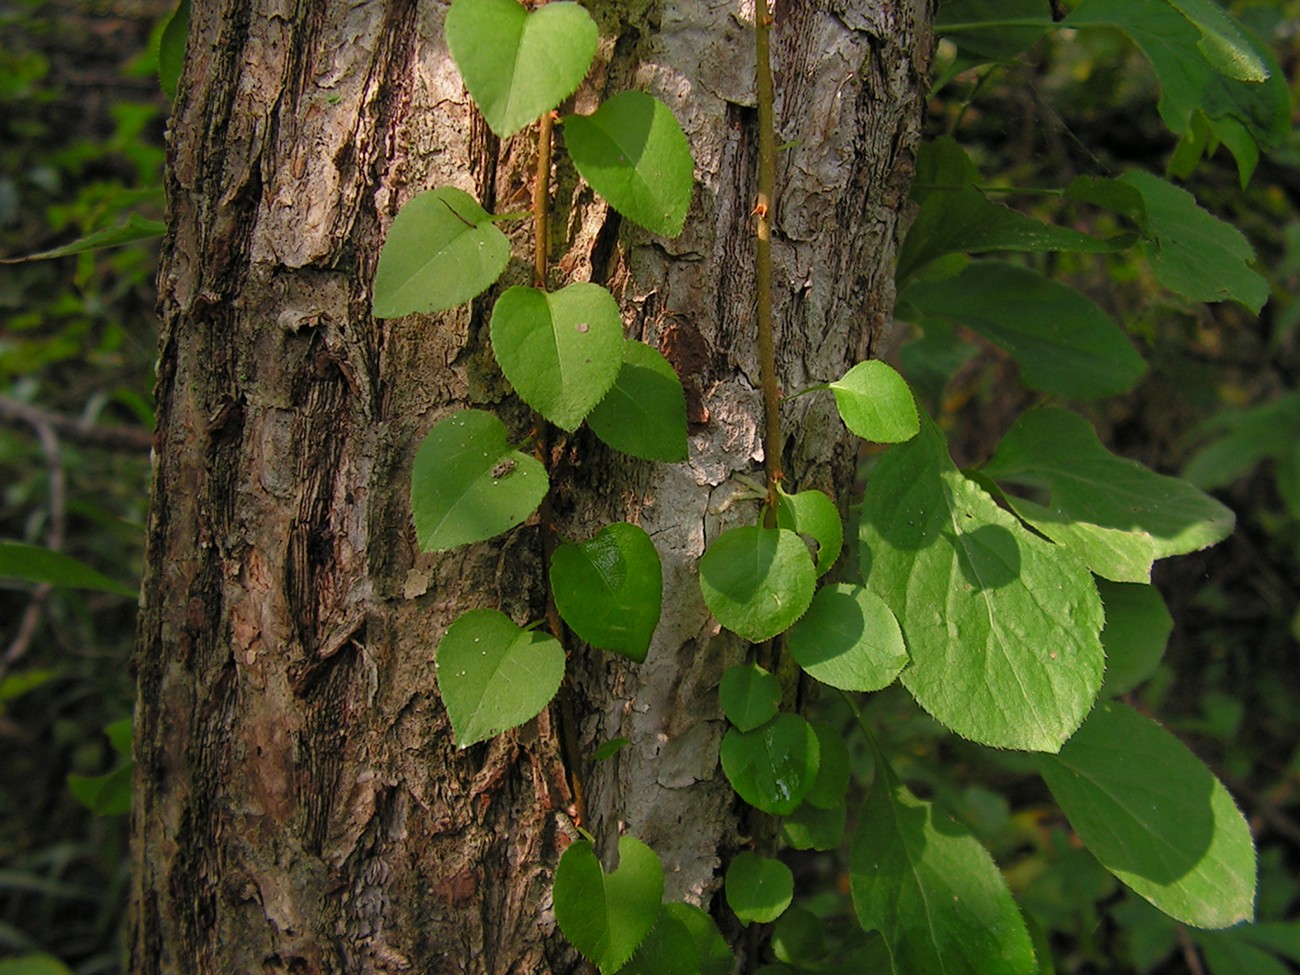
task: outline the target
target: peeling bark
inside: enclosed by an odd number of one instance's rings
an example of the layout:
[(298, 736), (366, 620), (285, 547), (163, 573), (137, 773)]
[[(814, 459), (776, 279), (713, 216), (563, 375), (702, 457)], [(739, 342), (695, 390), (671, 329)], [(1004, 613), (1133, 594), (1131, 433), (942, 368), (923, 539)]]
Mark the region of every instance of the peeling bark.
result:
[[(170, 230), (160, 280), (159, 433), (140, 634), (133, 972), (525, 973), (574, 970), (577, 958), (554, 929), (548, 893), (554, 862), (575, 833), (553, 712), (487, 743), (456, 751), (434, 681), (434, 649), (445, 627), (466, 608), (496, 605), (522, 623), (540, 617), (545, 597), (537, 527), (529, 523), (502, 538), (434, 556), (417, 551), (407, 498), (413, 449), (430, 425), (458, 407), (490, 407), (521, 437), (531, 421), (494, 366), (485, 329), (492, 295), (449, 313), (378, 322), (369, 316), (369, 288), (383, 235), (402, 202), (433, 185), (459, 185), (499, 211), (522, 208), (531, 184), (529, 134), (499, 143), (472, 109), (441, 39), (445, 2), (290, 3), (285, 0), (198, 0), (170, 139)], [(628, 334), (662, 348), (684, 379), (692, 422), (689, 464), (649, 464), (615, 456), (585, 431), (557, 443), (556, 514), (562, 534), (581, 539), (612, 519), (641, 523), (664, 558), (666, 612), (644, 666), (576, 647), (571, 663), (583, 753), (617, 735), (633, 741), (611, 761), (584, 764), (591, 828), (608, 854), (623, 830), (645, 839), (666, 862), (668, 895), (710, 905), (722, 861), (738, 843), (738, 805), (717, 768), (719, 675), (744, 649), (708, 618), (693, 565), (720, 530), (754, 516), (730, 475), (757, 470), (762, 457), (752, 323), (753, 71), (745, 4), (712, 0), (591, 0), (605, 40), (575, 110), (631, 86), (653, 91), (677, 112), (697, 154), (696, 198), (680, 239), (654, 238), (610, 213), (558, 157), (553, 281), (598, 280), (620, 297)], [(775, 54), (781, 160), (775, 229), (777, 342), (786, 389), (839, 376), (883, 336), (930, 47), (928, 0), (790, 0), (779, 7)], [(819, 487), (844, 500), (855, 458), (828, 399), (790, 403), (786, 461), (798, 488)], [(522, 225), (503, 285), (528, 282), (528, 227)]]

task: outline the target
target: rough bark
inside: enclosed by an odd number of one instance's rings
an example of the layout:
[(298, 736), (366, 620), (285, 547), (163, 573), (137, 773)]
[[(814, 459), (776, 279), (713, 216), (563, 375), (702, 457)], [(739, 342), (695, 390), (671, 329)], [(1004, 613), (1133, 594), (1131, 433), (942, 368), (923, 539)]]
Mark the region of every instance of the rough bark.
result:
[[(536, 525), (437, 557), (418, 552), (407, 497), (414, 446), (432, 423), (457, 407), (486, 405), (522, 436), (530, 422), (493, 365), (485, 331), (491, 295), (451, 313), (376, 322), (367, 310), (382, 235), (402, 202), (432, 185), (457, 184), (499, 211), (526, 207), (531, 150), (527, 134), (499, 144), (474, 113), (441, 40), (445, 2), (198, 0), (170, 140), (171, 230), (162, 265), (157, 456), (138, 661), (136, 869), (131, 967), (134, 972), (568, 972), (576, 962), (549, 916), (550, 871), (574, 831), (554, 712), (486, 744), (457, 752), (435, 687), (433, 651), (448, 622), (472, 606), (498, 606), (521, 622), (540, 617), (545, 586)], [(650, 843), (666, 862), (669, 894), (709, 905), (722, 859), (737, 843), (738, 806), (717, 768), (717, 678), (744, 650), (708, 618), (692, 566), (719, 529), (754, 515), (730, 475), (756, 470), (761, 457), (752, 320), (753, 70), (745, 4), (692, 0), (592, 0), (605, 40), (576, 108), (633, 85), (655, 92), (676, 110), (697, 154), (697, 190), (685, 233), (671, 242), (630, 227), (594, 199), (560, 156), (556, 174), (555, 279), (606, 282), (621, 299), (628, 334), (664, 349), (687, 385), (692, 424), (690, 463), (653, 465), (617, 457), (583, 432), (557, 445), (556, 515), (563, 535), (581, 538), (611, 519), (635, 520), (651, 533), (665, 562), (665, 615), (644, 666), (573, 648), (577, 733), (584, 754), (610, 736), (633, 739), (612, 761), (578, 763), (588, 791), (588, 826), (608, 850), (624, 829)], [(779, 7), (775, 54), (782, 156), (776, 226), (778, 346), (786, 389), (835, 377), (867, 353), (883, 331), (930, 45), (928, 0), (793, 0)], [(787, 461), (796, 485), (846, 493), (855, 456), (828, 403), (808, 396), (790, 404)], [(503, 286), (528, 280), (527, 227), (523, 225)]]

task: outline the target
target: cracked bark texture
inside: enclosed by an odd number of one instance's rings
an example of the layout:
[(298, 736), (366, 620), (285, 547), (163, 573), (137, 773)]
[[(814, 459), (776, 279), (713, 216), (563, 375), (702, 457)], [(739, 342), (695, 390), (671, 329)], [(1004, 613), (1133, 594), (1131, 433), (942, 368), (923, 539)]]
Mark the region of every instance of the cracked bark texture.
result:
[[(377, 322), (369, 316), (370, 285), (384, 233), (403, 201), (434, 185), (459, 185), (499, 212), (527, 208), (533, 150), (529, 133), (499, 143), (474, 112), (442, 41), (446, 3), (429, 0), (195, 0), (184, 79), (170, 129), (170, 228), (160, 279), (159, 428), (138, 656), (137, 787), (131, 971), (143, 973), (521, 973), (574, 971), (579, 961), (555, 930), (548, 893), (555, 861), (574, 835), (554, 712), (484, 745), (455, 750), (434, 679), (434, 648), (447, 625), (465, 609), (496, 605), (522, 623), (541, 617), (545, 596), (537, 525), (531, 523), (495, 540), (432, 556), (417, 551), (407, 496), (416, 443), (436, 420), (466, 405), (493, 409), (521, 439), (531, 421), (493, 365), (486, 332), (492, 293), (455, 312)], [(665, 612), (646, 663), (638, 666), (575, 645), (570, 663), (583, 753), (618, 735), (632, 743), (607, 762), (582, 762), (590, 828), (608, 857), (621, 831), (645, 839), (665, 861), (668, 895), (714, 906), (722, 864), (740, 842), (738, 804), (718, 769), (717, 680), (745, 651), (708, 617), (693, 565), (720, 530), (756, 517), (732, 474), (759, 471), (761, 451), (753, 318), (752, 216), (755, 160), (752, 7), (741, 0), (589, 0), (604, 37), (596, 65), (570, 106), (579, 112), (630, 86), (653, 91), (676, 111), (696, 153), (696, 192), (684, 234), (668, 241), (620, 221), (576, 177), (561, 150), (556, 161), (552, 284), (594, 279), (619, 297), (628, 334), (663, 349), (688, 389), (692, 455), (685, 465), (648, 464), (614, 455), (585, 431), (556, 444), (556, 516), (563, 536), (583, 539), (609, 520), (633, 520), (650, 532), (665, 563)], [(774, 52), (780, 161), (774, 244), (779, 367), (785, 389), (834, 378), (872, 351), (885, 332), (931, 44), (929, 0), (788, 0), (778, 5)], [(846, 504), (856, 455), (827, 395), (788, 403), (786, 457), (794, 488), (821, 487)], [(528, 282), (529, 228), (516, 223), (513, 261), (499, 287)]]

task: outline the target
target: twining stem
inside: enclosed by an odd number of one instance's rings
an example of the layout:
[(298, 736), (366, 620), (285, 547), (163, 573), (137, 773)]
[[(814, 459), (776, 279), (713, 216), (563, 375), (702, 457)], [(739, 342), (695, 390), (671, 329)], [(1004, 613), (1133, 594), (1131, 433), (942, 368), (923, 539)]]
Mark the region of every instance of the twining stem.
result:
[(761, 385), (765, 411), (764, 444), (767, 491), (764, 519), (765, 527), (776, 527), (778, 486), (783, 478), (781, 463), (782, 441), (779, 410), (781, 394), (777, 382), (772, 319), (772, 274), (771, 235), (775, 190), (776, 147), (774, 117), (774, 88), (770, 62), (770, 36), (773, 19), (769, 11), (768, 0), (757, 0), (755, 30), (757, 57), (758, 144), (758, 178), (757, 201), (755, 208), (757, 241), (756, 245), (757, 325)]

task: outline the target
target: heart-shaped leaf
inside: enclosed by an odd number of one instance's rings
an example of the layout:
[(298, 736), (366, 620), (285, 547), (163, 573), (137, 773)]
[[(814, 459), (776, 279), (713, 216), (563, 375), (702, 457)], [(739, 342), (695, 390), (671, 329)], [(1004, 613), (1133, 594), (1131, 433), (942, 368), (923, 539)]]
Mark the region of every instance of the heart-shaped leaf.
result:
[(754, 731), (745, 732), (732, 728), (724, 737), (721, 747), (721, 763), (729, 782), (742, 799), (761, 810), (776, 815), (787, 815), (798, 807), (815, 782), (819, 765), (819, 744), (817, 735), (809, 723), (798, 715), (785, 712)]
[(584, 840), (573, 843), (564, 853), (556, 870), (553, 894), (556, 921), (573, 946), (608, 975), (623, 967), (659, 919), (663, 888), (662, 865), (657, 855), (641, 841), (625, 835), (619, 841), (619, 866), (611, 875), (604, 872), (590, 843)]
[(606, 526), (592, 540), (579, 544), (563, 544), (553, 552), (551, 567), (551, 584), (558, 612), (581, 639), (596, 647), (622, 654), (638, 662), (644, 661), (661, 612), (662, 572), (658, 554), (646, 531), (632, 524), (619, 523)]
[(414, 461), (411, 495), (418, 544), (424, 551), (440, 551), (490, 538), (524, 521), (537, 508), (550, 485), (544, 468), (537, 460), (514, 449), (508, 444), (505, 426), (493, 415), (479, 410), (464, 410), (453, 414), (436, 424), (422, 441)]
[(778, 526), (811, 537), (817, 544), (816, 568), (819, 577), (830, 570), (839, 556), (843, 542), (843, 524), (838, 510), (832, 500), (821, 491), (809, 490), (788, 494), (779, 489), (778, 515)]
[(449, 626), (436, 650), (436, 667), (439, 690), (454, 730), (457, 745), (462, 748), (527, 722), (545, 708), (558, 689), (565, 670), (565, 651), (551, 635), (521, 628), (501, 612), (490, 609), (478, 609), (463, 614)]
[(1038, 768), (1070, 822), (1090, 851), (1118, 878), (1165, 913), (1194, 927), (1221, 928), (1252, 918), (1256, 878), (1255, 853), (1250, 828), (1223, 785), (1180, 741), (1153, 721), (1114, 701), (1099, 706), (1057, 756), (1040, 756)]
[(799, 536), (785, 529), (768, 529), (757, 526), (744, 526), (726, 531), (711, 545), (699, 562), (700, 582), (705, 602), (722, 625), (753, 642), (769, 639), (786, 629), (806, 611), (812, 599), (816, 583), (816, 572), (807, 548)]
[(792, 656), (808, 674), (825, 684), (847, 691), (876, 691), (891, 684), (908, 661), (908, 654), (898, 622), (884, 601), (876, 594), (860, 586), (838, 584), (825, 587), (818, 592), (805, 616), (792, 628), (788, 639)]
[(624, 340), (623, 361), (612, 389), (587, 417), (588, 424), (600, 439), (615, 449), (640, 459), (673, 462), (685, 461), (687, 457), (687, 427), (685, 397), (681, 382), (673, 368), (656, 349), (635, 340)]
[(649, 230), (669, 237), (681, 232), (690, 201), (693, 183), (693, 160), (687, 139), (671, 110), (659, 100), (643, 92), (625, 91), (602, 103), (592, 116), (570, 115), (564, 121), (565, 142), (576, 167), (584, 179), (620, 213)]
[(669, 908), (676, 905), (665, 904), (660, 907), (657, 921), (626, 964), (619, 969), (618, 975), (701, 975), (699, 951), (689, 929)]
[(697, 950), (699, 975), (730, 975), (734, 966), (734, 955), (718, 929), (717, 925), (707, 912), (693, 905), (684, 903), (670, 903), (665, 905), (665, 910), (684, 926)]
[(735, 665), (724, 672), (719, 688), (719, 699), (724, 713), (734, 726), (743, 731), (750, 731), (766, 723), (777, 715), (782, 695), (780, 684), (776, 677), (756, 663)]
[(572, 432), (609, 392), (623, 364), (622, 322), (616, 301), (606, 289), (590, 283), (575, 283), (554, 294), (528, 287), (512, 287), (500, 296), (491, 315), (490, 331), (494, 353), (503, 372), (523, 400), (556, 425)]
[(851, 432), (865, 440), (880, 443), (894, 443), (906, 441), (919, 431), (919, 422), (915, 402), (905, 380), (888, 365), (876, 359), (855, 364), (840, 380), (830, 383), (840, 415)]
[(427, 313), (455, 307), (483, 292), (496, 281), (508, 264), (510, 247), (507, 237), (492, 223), (491, 216), (467, 193), (452, 187), (443, 187), (417, 195), (405, 204), (396, 216), (382, 248), (374, 282), (373, 315), (377, 318), (389, 318), (414, 313)]
[(728, 903), (743, 924), (772, 922), (789, 907), (793, 897), (793, 875), (789, 867), (778, 860), (763, 857), (747, 849), (738, 854), (728, 868), (725, 883), (725, 891)]
[(556, 107), (577, 88), (587, 74), (598, 44), (598, 28), (586, 10), (575, 2), (550, 2), (531, 13), (515, 0), (456, 0), (446, 15), (445, 32), (449, 48), (470, 93), (493, 132), (504, 139)]

